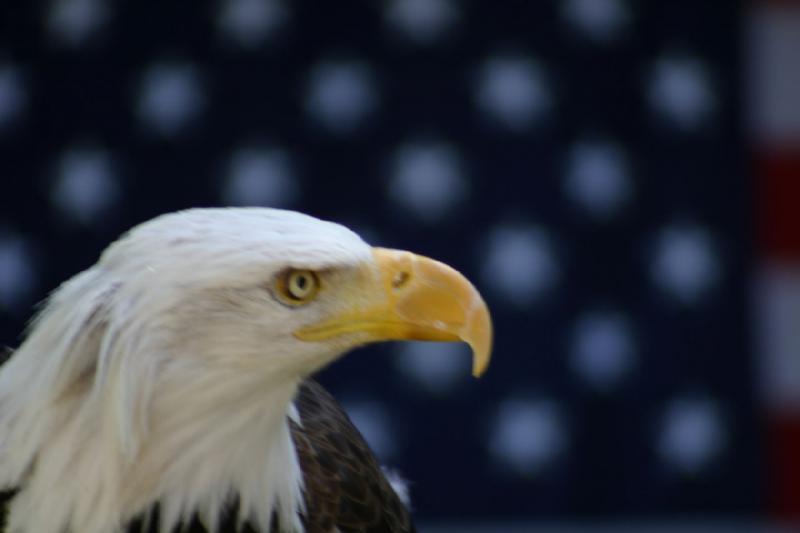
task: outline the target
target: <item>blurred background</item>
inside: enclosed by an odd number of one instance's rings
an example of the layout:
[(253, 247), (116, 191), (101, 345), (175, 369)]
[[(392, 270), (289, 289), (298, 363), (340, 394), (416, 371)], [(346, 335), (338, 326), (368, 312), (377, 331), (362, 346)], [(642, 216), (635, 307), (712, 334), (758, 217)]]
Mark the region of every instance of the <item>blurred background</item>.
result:
[(344, 404), (382, 460), (409, 477), (421, 531), (793, 531), (800, 519), (800, 2), (708, 0), (545, 0), (541, 1), (409, 0), (318, 2), (307, 0), (218, 0), (171, 2), (97, 0), (3, 1), (0, 5), (0, 345), (16, 346), (37, 302), (64, 280), (91, 265), (105, 246), (129, 227), (164, 212), (196, 206), (251, 205), (292, 208), (349, 225), (373, 244), (410, 249), (449, 262), (477, 283), (493, 311), (497, 337), (493, 365), (481, 381), (470, 379), (468, 350), (447, 344), (404, 344), (363, 348), (325, 371), (320, 378)]

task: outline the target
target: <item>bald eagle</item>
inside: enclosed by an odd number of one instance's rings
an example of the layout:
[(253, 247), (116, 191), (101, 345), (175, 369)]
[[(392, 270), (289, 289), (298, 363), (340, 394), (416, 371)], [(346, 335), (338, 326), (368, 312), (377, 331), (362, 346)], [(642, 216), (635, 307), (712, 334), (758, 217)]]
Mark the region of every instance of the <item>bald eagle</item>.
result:
[(473, 349), (473, 372), (477, 377), (488, 367), (493, 332), (487, 307), (475, 288), (461, 275), (445, 264), (407, 252), (371, 247), (346, 227), (294, 212), (260, 208), (236, 209), (196, 209), (160, 216), (133, 229), (108, 248), (95, 265), (67, 281), (55, 291), (31, 325), (27, 338), (0, 369), (0, 488), (5, 490), (5, 531), (9, 533), (226, 532), (230, 531), (331, 533), (414, 531), (408, 512), (370, 450), (341, 408), (310, 376), (352, 348), (371, 342), (406, 339), (468, 342)]

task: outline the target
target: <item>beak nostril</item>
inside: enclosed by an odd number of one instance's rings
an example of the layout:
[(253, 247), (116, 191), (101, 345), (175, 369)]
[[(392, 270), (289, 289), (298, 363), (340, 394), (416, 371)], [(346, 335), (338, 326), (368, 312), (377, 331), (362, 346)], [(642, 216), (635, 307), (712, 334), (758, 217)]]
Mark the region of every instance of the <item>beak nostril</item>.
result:
[(402, 287), (407, 283), (410, 278), (410, 274), (406, 271), (398, 271), (394, 276), (392, 280), (392, 284), (393, 288), (398, 289)]

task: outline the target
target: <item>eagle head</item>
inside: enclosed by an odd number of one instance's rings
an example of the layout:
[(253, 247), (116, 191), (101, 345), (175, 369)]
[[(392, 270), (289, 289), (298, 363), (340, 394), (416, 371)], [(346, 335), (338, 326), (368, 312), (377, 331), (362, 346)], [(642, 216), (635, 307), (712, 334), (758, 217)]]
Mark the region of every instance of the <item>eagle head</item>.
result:
[(301, 380), (354, 347), (372, 342), (409, 339), (468, 342), (473, 348), (473, 374), (480, 375), (488, 366), (492, 332), (488, 311), (478, 292), (463, 276), (444, 264), (407, 252), (372, 247), (345, 227), (294, 212), (255, 208), (247, 209), (196, 209), (165, 215), (134, 228), (107, 249), (95, 265), (64, 283), (51, 297), (32, 325), (24, 343), (0, 370), (0, 485), (21, 488), (8, 517), (12, 531), (55, 533), (68, 529), (89, 533), (113, 531), (158, 500), (166, 527), (195, 512), (212, 525), (229, 494), (238, 494), (242, 514), (268, 528), (273, 511), (299, 529), (297, 515), (302, 506), (302, 479), (288, 429), (288, 419), (298, 419), (291, 402)]

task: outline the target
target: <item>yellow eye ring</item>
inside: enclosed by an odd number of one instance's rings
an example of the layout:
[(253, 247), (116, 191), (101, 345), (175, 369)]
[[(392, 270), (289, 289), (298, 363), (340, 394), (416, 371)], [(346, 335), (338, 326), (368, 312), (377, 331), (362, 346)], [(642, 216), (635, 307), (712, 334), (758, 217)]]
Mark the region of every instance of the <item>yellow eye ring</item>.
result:
[(307, 303), (315, 298), (319, 290), (320, 286), (319, 278), (317, 274), (311, 270), (295, 269), (290, 269), (278, 276), (276, 284), (277, 294), (282, 301), (290, 305), (299, 305)]

